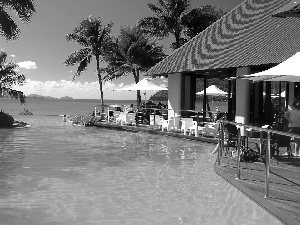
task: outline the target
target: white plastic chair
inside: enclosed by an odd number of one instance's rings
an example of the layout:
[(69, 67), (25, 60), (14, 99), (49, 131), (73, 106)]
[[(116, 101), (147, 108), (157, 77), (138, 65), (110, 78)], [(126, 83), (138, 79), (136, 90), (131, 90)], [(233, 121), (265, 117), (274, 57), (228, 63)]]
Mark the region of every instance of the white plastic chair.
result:
[(123, 125), (123, 123), (125, 120), (125, 115), (127, 115), (123, 112), (119, 112), (121, 113), (116, 117), (116, 123)]
[(125, 119), (123, 123), (125, 125), (136, 125), (136, 122), (135, 115), (136, 117), (135, 113), (128, 113), (125, 115)]
[[(192, 128), (194, 126), (193, 119), (194, 118), (182, 118), (181, 121), (182, 122), (180, 130), (184, 133), (185, 136), (186, 134), (186, 132), (191, 130), (189, 129)], [(191, 135), (191, 132), (189, 132), (189, 135)]]
[(113, 116), (114, 114), (114, 121), (116, 122), (118, 117), (120, 116), (121, 112), (119, 111), (114, 111)]
[(160, 126), (158, 127), (162, 126), (163, 122), (163, 118), (159, 115), (150, 115), (150, 125), (154, 127), (156, 126)]
[(180, 117), (175, 117), (175, 120), (174, 117), (172, 117), (168, 120), (164, 120), (162, 124), (162, 130), (163, 132), (166, 128), (167, 131), (178, 129), (180, 124)]
[(193, 121), (193, 126), (191, 126), (188, 130), (190, 134), (194, 134), (196, 136), (202, 136), (202, 131), (204, 127), (200, 126), (198, 126), (197, 121)]
[(217, 138), (219, 130), (219, 123), (207, 123), (202, 130), (202, 135), (213, 136), (215, 138)]

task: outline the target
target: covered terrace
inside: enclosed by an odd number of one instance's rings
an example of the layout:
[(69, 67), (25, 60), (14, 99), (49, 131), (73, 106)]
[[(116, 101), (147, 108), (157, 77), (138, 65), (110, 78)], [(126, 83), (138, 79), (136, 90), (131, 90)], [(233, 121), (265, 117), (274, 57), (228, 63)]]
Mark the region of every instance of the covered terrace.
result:
[[(169, 109), (190, 110), (195, 110), (196, 79), (201, 77), (205, 87), (207, 79), (214, 78), (227, 79), (228, 81), (228, 104), (228, 111), (229, 119), (237, 122), (255, 125), (259, 125), (264, 123), (264, 97), (263, 93), (265, 90), (267, 96), (271, 96), (271, 86), (270, 82), (259, 82), (253, 83), (247, 80), (239, 79), (234, 79), (242, 75), (249, 74), (265, 70), (282, 62), (300, 51), (300, 20), (297, 18), (279, 18), (273, 16), (281, 9), (292, 1), (282, 0), (246, 0), (229, 12), (180, 48), (176, 50), (170, 55), (147, 72), (147, 76), (168, 76), (169, 97), (168, 102)], [(289, 91), (289, 103), (295, 97), (297, 83), (290, 82), (287, 86)], [(206, 106), (204, 97), (203, 109), (205, 112)], [(169, 117), (174, 116), (170, 113)]]

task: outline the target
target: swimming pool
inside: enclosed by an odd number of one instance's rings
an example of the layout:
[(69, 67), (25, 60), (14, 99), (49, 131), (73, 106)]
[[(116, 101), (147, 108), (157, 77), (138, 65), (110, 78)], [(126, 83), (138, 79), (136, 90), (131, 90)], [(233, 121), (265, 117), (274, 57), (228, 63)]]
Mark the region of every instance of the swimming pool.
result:
[[(26, 122), (32, 124), (32, 128), (20, 129), (0, 129), (0, 224), (152, 224), (281, 224), (278, 221), (232, 186), (226, 182), (213, 171), (215, 157), (209, 154), (214, 148), (213, 144), (204, 143), (145, 133), (141, 132), (135, 133), (90, 127), (79, 127), (63, 122), (61, 117), (34, 116), (26, 118)], [(24, 117), (15, 118), (24, 121)]]

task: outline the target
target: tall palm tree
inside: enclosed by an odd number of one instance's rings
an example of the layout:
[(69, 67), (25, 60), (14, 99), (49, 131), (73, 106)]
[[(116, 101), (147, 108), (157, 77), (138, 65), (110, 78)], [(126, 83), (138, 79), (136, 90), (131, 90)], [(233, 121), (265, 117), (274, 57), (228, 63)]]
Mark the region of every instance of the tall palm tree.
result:
[(0, 95), (6, 93), (12, 97), (12, 98), (19, 99), (21, 103), (25, 103), (25, 97), (23, 93), (19, 91), (17, 91), (11, 88), (15, 85), (23, 85), (25, 81), (25, 75), (17, 71), (18, 65), (16, 62), (12, 61), (7, 62), (7, 54), (4, 50), (0, 50)]
[(171, 43), (171, 48), (174, 50), (178, 48), (193, 37), (199, 33), (218, 19), (225, 13), (221, 10), (209, 5), (190, 10), (191, 5), (190, 0), (157, 0), (157, 4), (153, 4), (151, 3), (147, 4), (153, 15), (152, 17), (145, 17), (138, 21), (138, 24), (145, 33), (161, 38), (165, 38), (172, 34), (175, 38), (175, 42)]
[(30, 22), (32, 16), (35, 11), (35, 7), (34, 0), (1, 0), (0, 3), (0, 34), (6, 38), (8, 40), (12, 40), (17, 38), (20, 32), (20, 31), (17, 25), (14, 21), (13, 19), (8, 12), (9, 11), (14, 11), (22, 22), (26, 23)]
[[(157, 45), (156, 40), (145, 35), (138, 26), (128, 27), (121, 27), (120, 35), (111, 43), (110, 49), (105, 57), (105, 61), (109, 63), (106, 69), (107, 75), (105, 79), (110, 80), (114, 80), (132, 73), (134, 77), (135, 83), (139, 83), (139, 75), (140, 71), (144, 71), (148, 69), (154, 65), (165, 57), (162, 46)], [(137, 104), (139, 108), (141, 102), (141, 98), (140, 91), (137, 91)]]
[(94, 18), (90, 16), (90, 17), (83, 20), (78, 27), (75, 28), (72, 33), (67, 35), (67, 41), (73, 41), (79, 44), (82, 48), (72, 53), (64, 63), (65, 66), (72, 66), (78, 64), (77, 71), (72, 79), (74, 80), (81, 75), (83, 71), (87, 69), (87, 67), (91, 62), (93, 57), (96, 59), (96, 69), (99, 83), (100, 87), (101, 99), (101, 104), (104, 105), (103, 94), (103, 80), (101, 74), (103, 70), (100, 67), (100, 61), (103, 61), (103, 56), (107, 50), (107, 46), (111, 41), (111, 28), (113, 24), (111, 23), (103, 25), (100, 18)]
[(185, 41), (182, 37), (182, 33), (184, 29), (182, 22), (182, 19), (186, 13), (187, 14), (190, 8), (190, 0), (157, 0), (157, 4), (148, 3), (148, 8), (152, 11), (153, 15), (152, 17), (145, 17), (138, 21), (138, 25), (142, 28), (144, 32), (158, 37), (163, 38), (167, 37), (171, 34), (175, 36), (175, 41), (172, 45), (172, 48), (175, 49), (179, 48)]

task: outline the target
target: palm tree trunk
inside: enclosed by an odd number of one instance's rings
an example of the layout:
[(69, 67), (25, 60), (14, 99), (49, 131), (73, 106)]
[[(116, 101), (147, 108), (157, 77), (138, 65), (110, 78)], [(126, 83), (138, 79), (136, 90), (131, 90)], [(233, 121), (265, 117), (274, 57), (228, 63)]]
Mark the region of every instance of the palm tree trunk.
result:
[[(135, 78), (135, 83), (138, 83), (139, 81), (139, 70), (138, 68), (134, 68), (133, 70), (134, 80)], [(141, 100), (140, 90), (137, 90), (137, 106), (138, 110), (140, 108)]]
[(104, 113), (104, 109), (103, 104), (104, 106), (103, 90), (103, 84), (101, 75), (100, 70), (99, 56), (96, 56), (97, 66), (97, 71), (98, 81), (100, 86), (101, 102), (102, 108), (101, 106), (102, 110), (102, 113)]
[(173, 35), (175, 36), (175, 40), (176, 46), (175, 46), (177, 50), (180, 46), (181, 48), (180, 37), (180, 32), (177, 32)]

